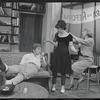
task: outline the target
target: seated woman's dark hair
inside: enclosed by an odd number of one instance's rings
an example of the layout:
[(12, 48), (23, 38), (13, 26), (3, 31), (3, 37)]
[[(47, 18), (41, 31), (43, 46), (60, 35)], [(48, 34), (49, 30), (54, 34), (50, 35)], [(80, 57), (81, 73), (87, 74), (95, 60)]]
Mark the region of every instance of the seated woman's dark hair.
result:
[(66, 30), (66, 22), (63, 20), (58, 20), (58, 22), (55, 26), (55, 28), (59, 29), (60, 28)]

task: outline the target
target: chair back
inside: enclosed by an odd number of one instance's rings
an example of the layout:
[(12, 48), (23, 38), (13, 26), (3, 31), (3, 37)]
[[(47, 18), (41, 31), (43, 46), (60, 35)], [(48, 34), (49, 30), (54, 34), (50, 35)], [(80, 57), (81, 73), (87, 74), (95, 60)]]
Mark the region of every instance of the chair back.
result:
[(100, 56), (94, 56), (93, 61), (93, 65), (98, 65), (96, 66), (100, 67)]

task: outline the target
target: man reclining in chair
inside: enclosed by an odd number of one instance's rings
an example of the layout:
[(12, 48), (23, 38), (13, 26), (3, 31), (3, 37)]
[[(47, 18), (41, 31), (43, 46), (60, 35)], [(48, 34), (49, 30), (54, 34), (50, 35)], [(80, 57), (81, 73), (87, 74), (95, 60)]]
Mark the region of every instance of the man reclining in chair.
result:
[(40, 69), (41, 66), (46, 67), (47, 64), (46, 63), (45, 58), (42, 52), (42, 55), (41, 52), (41, 45), (37, 43), (36, 42), (33, 46), (33, 50), (32, 53), (26, 54), (24, 55), (22, 59), (20, 64), (19, 65), (15, 65), (9, 66), (3, 63), (1, 59), (0, 60), (0, 71), (5, 74), (11, 73), (9, 74), (15, 74), (17, 75), (13, 78), (9, 80), (6, 80), (5, 84), (11, 84), (16, 85), (24, 80), (31, 78), (36, 74), (37, 74), (39, 69)]

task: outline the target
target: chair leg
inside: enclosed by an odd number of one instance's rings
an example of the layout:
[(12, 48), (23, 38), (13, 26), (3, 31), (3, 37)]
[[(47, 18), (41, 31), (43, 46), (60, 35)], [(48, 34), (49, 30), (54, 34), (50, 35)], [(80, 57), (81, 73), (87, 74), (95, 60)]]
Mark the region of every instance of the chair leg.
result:
[(100, 93), (100, 89), (99, 78), (99, 72), (97, 68), (96, 70), (96, 74), (97, 80), (99, 91)]
[(88, 67), (88, 71), (87, 80), (87, 92), (89, 92), (89, 86), (90, 82), (89, 84), (90, 78), (90, 69)]

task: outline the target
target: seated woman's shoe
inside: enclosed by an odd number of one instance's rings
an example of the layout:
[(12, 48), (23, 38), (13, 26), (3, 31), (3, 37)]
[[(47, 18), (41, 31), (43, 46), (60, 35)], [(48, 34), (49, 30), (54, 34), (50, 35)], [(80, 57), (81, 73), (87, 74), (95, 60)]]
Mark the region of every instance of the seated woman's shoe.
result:
[(6, 67), (3, 63), (0, 57), (0, 69), (2, 72), (6, 71)]
[(76, 86), (76, 89), (80, 88), (79, 87), (79, 83), (80, 85), (79, 81)]
[(77, 89), (79, 88), (79, 84), (83, 82), (85, 80), (83, 76), (82, 78), (80, 78), (76, 86), (76, 90)]
[(74, 87), (73, 83), (72, 85), (69, 85), (67, 89), (68, 90), (73, 89), (71, 88), (75, 88)]
[(81, 77), (78, 82), (81, 83), (86, 79), (83, 77)]

